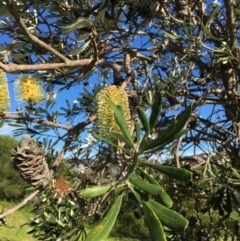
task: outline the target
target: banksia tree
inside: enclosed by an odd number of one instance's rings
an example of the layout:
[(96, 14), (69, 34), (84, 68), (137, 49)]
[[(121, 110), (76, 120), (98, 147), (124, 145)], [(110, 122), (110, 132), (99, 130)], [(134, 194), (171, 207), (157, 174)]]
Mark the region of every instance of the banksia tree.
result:
[(16, 99), (20, 102), (38, 103), (42, 101), (43, 97), (43, 92), (44, 94), (43, 88), (40, 82), (37, 78), (30, 76), (26, 76), (28, 77), (24, 77), (16, 79), (15, 83)]
[(7, 79), (4, 71), (0, 69), (0, 112), (2, 112), (10, 109), (10, 101), (8, 87)]
[(96, 98), (97, 100), (97, 126), (99, 129), (99, 131), (102, 135), (107, 136), (110, 131), (115, 132), (120, 132), (120, 130), (115, 118), (114, 114), (114, 110), (112, 106), (111, 107), (111, 103), (122, 106), (122, 107), (124, 111), (124, 116), (127, 122), (129, 129), (131, 124), (130, 121), (130, 112), (128, 99), (126, 91), (114, 85), (113, 85), (104, 89), (100, 92), (98, 94)]

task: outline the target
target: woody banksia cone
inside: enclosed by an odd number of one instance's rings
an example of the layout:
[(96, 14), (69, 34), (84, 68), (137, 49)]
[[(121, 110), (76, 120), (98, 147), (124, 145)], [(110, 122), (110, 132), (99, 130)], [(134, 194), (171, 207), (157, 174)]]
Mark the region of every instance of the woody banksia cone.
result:
[(15, 89), (17, 93), (16, 98), (19, 102), (40, 103), (38, 102), (41, 102), (43, 98), (43, 88), (40, 82), (36, 77), (28, 76), (26, 77), (24, 77), (16, 79), (15, 84)]
[(2, 112), (10, 109), (10, 99), (9, 95), (7, 79), (4, 71), (0, 69), (0, 112)]
[(96, 98), (97, 102), (97, 127), (99, 128), (99, 132), (104, 136), (108, 137), (108, 134), (110, 131), (115, 132), (121, 133), (120, 129), (116, 122), (114, 114), (114, 111), (110, 103), (111, 102), (116, 105), (121, 105), (124, 111), (124, 115), (130, 130), (130, 112), (128, 99), (127, 94), (125, 90), (121, 89), (114, 85), (113, 85), (104, 89), (99, 92)]
[(31, 139), (30, 135), (25, 135), (17, 146), (16, 148), (12, 149), (12, 153), (11, 158), (13, 161), (14, 168), (18, 171), (23, 179), (29, 183), (34, 187), (37, 188), (46, 186), (48, 183), (50, 178), (50, 174), (47, 162), (46, 163), (44, 152), (41, 148), (39, 148), (36, 141)]

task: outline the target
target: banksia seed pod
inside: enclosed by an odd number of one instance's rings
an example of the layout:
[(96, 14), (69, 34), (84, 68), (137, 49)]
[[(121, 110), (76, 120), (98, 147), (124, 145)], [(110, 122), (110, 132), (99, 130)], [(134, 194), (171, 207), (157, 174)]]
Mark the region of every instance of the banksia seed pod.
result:
[(40, 82), (37, 78), (30, 76), (26, 77), (17, 78), (15, 82), (16, 99), (20, 102), (38, 103), (42, 101), (43, 97), (43, 92), (44, 94), (43, 88)]
[(130, 112), (128, 99), (126, 91), (114, 85), (112, 85), (100, 91), (96, 97), (97, 107), (97, 126), (99, 129), (100, 133), (104, 136), (108, 136), (109, 131), (118, 132), (120, 133), (120, 129), (116, 122), (113, 109), (109, 102), (111, 102), (116, 105), (121, 105), (124, 111), (124, 116), (130, 129), (131, 124), (130, 119)]
[(2, 112), (10, 109), (10, 101), (8, 87), (7, 79), (4, 71), (0, 69), (0, 112)]
[(43, 187), (47, 185), (49, 181), (49, 169), (47, 163), (46, 164), (44, 153), (42, 149), (37, 147), (37, 143), (34, 139), (33, 141), (30, 136), (26, 135), (22, 138), (22, 139), (20, 143), (16, 148), (12, 149), (12, 153), (11, 158), (13, 161), (14, 168), (19, 172), (22, 178), (36, 188)]

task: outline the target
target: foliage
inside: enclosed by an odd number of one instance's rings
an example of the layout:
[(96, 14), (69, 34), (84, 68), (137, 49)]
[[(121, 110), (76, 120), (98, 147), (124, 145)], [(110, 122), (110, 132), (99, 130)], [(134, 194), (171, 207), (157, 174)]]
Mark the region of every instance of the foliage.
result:
[(24, 197), (26, 193), (25, 189), (26, 185), (20, 177), (18, 172), (15, 170), (13, 168), (12, 162), (10, 158), (11, 154), (11, 149), (17, 145), (18, 141), (14, 138), (7, 136), (0, 136), (0, 161), (1, 165), (0, 174), (0, 198), (1, 200), (6, 199), (9, 201), (19, 201)]
[[(74, 189), (68, 194), (73, 196), (69, 199), (75, 203), (77, 198), (85, 201), (88, 212), (90, 204), (94, 206), (93, 213), (84, 214), (79, 221), (79, 226), (74, 224), (74, 216), (67, 212), (58, 219), (60, 201), (57, 205), (49, 186), (39, 191), (42, 196), (46, 195), (50, 203), (46, 210), (47, 214), (35, 228), (40, 227), (42, 237), (53, 232), (56, 237), (63, 234), (61, 228), (47, 230), (46, 222), (52, 221), (50, 213), (53, 213), (55, 222), (60, 220), (64, 225), (64, 231), (81, 226), (80, 232), (85, 221), (97, 222), (96, 226), (85, 239), (106, 239), (119, 213), (127, 206), (141, 210), (149, 227), (152, 240), (166, 240), (167, 234), (179, 239), (186, 230), (188, 221), (180, 212), (181, 201), (173, 198), (175, 194), (169, 185), (157, 177), (169, 180), (177, 185), (182, 185), (179, 194), (189, 191), (187, 184), (178, 184), (179, 181), (189, 183), (192, 176), (198, 176), (202, 185), (192, 188), (193, 196), (200, 194), (203, 187), (208, 201), (204, 208), (205, 214), (217, 212), (227, 218), (233, 212), (235, 191), (238, 187), (240, 121), (239, 100), (239, 4), (235, 1), (223, 0), (215, 1), (167, 0), (157, 1), (108, 0), (100, 1), (37, 1), (5, 0), (0, 2), (0, 32), (13, 42), (4, 42), (0, 48), (1, 56), (0, 67), (5, 73), (23, 74), (13, 81), (30, 76), (41, 84), (46, 94), (40, 106), (28, 97), (28, 105), (17, 109), (17, 114), (1, 113), (2, 118), (8, 125), (16, 127), (15, 136), (27, 133), (40, 140), (50, 165), (50, 174), (52, 178), (64, 155), (68, 156), (68, 162), (76, 167), (81, 163), (80, 177), (73, 173)], [(122, 90), (127, 93), (128, 101), (121, 105), (112, 101), (106, 104), (111, 111), (105, 110), (99, 112), (102, 106), (98, 97), (108, 89)], [(201, 163), (194, 168), (201, 167), (199, 171), (195, 172), (180, 168), (182, 164), (181, 156), (189, 150), (195, 154), (200, 151), (206, 154)], [(228, 165), (216, 166), (217, 175), (213, 173), (211, 153), (222, 154), (228, 157)], [(58, 105), (57, 97), (60, 92), (71, 93), (78, 92), (73, 104), (67, 99), (65, 104)], [(102, 134), (98, 112), (107, 116), (110, 112), (114, 114), (109, 122), (104, 122), (107, 135)], [(57, 154), (53, 151), (60, 142), (64, 147)], [(61, 202), (71, 210), (68, 201), (63, 198)], [(173, 157), (174, 166), (164, 162)], [(125, 105), (130, 111), (130, 121), (127, 117)], [(209, 178), (214, 181), (215, 186), (209, 185)], [(112, 127), (118, 125), (118, 131)], [(69, 219), (69, 226), (64, 222)]]

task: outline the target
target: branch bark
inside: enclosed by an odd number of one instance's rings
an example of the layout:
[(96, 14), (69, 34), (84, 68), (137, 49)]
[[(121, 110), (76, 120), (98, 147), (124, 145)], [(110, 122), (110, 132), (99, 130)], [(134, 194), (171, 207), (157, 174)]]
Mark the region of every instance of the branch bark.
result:
[(23, 20), (20, 16), (16, 9), (12, 0), (6, 0), (5, 3), (6, 3), (6, 7), (15, 19), (19, 26), (22, 30), (28, 39), (32, 42), (40, 46), (46, 50), (50, 52), (54, 55), (58, 57), (67, 64), (70, 60), (49, 45), (42, 41), (38, 38), (32, 34), (30, 33)]
[(229, 36), (227, 37), (230, 39), (228, 39), (230, 47), (233, 47), (235, 43), (236, 39), (236, 32), (235, 21), (233, 5), (232, 1), (226, 0), (224, 0), (224, 4), (226, 9), (226, 15), (227, 19), (228, 33)]
[(67, 130), (67, 131), (71, 129), (71, 127), (69, 126), (57, 123), (43, 120), (44, 119), (32, 118), (28, 117), (18, 116), (12, 114), (6, 113), (4, 113), (4, 117), (2, 118), (7, 119), (11, 119), (25, 121), (31, 122), (43, 125), (52, 127), (59, 128)]
[(16, 206), (11, 209), (10, 209), (6, 211), (1, 214), (0, 215), (0, 219), (2, 219), (7, 216), (10, 215), (22, 207), (27, 204), (27, 202), (34, 198), (40, 191), (41, 190), (37, 190), (35, 191), (26, 198), (20, 203)]

